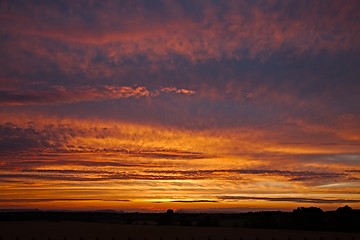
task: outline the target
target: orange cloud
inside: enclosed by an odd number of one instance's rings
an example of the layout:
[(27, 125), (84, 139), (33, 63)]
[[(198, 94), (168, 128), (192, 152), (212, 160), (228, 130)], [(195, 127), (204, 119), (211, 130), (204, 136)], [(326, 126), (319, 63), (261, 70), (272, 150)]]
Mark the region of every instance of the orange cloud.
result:
[[(108, 2), (111, 7), (105, 5), (92, 13), (95, 20), (90, 27), (86, 19), (81, 19), (75, 12), (81, 12), (85, 9), (75, 4), (70, 4), (74, 9), (74, 13), (65, 19), (60, 11), (49, 6), (35, 6), (25, 9), (21, 9), (16, 13), (6, 13), (1, 17), (5, 24), (4, 32), (21, 36), (36, 36), (53, 39), (55, 41), (95, 45), (114, 59), (119, 59), (141, 55), (145, 55), (150, 59), (167, 58), (171, 53), (179, 54), (193, 61), (199, 61), (209, 59), (230, 58), (234, 59), (245, 58), (267, 58), (275, 52), (291, 50), (296, 54), (310, 51), (314, 54), (324, 49), (333, 52), (357, 48), (359, 27), (355, 21), (348, 21), (352, 17), (357, 16), (354, 6), (358, 4), (354, 1), (341, 2), (333, 1), (325, 6), (320, 3), (314, 2), (311, 8), (307, 8), (306, 4), (289, 2), (275, 3), (264, 1), (264, 3), (245, 3), (229, 2), (221, 3), (229, 9), (225, 11), (215, 5), (210, 4), (201, 6), (198, 11), (204, 17), (197, 19), (187, 16), (181, 7), (170, 4), (164, 7), (163, 12), (150, 12), (139, 6), (138, 13), (133, 16), (123, 15), (117, 12), (120, 6), (112, 2)], [(50, 21), (44, 22), (45, 16), (61, 24), (55, 26)], [(170, 17), (163, 13), (167, 11), (177, 13)], [(295, 14), (283, 10), (294, 9)], [(324, 11), (322, 15), (317, 14), (320, 10)], [(33, 16), (38, 11), (43, 14)]]
[(149, 97), (154, 97), (158, 96), (160, 92), (174, 93), (178, 94), (191, 95), (195, 94), (194, 90), (171, 88), (166, 87), (159, 90), (149, 91), (146, 87), (140, 86), (129, 87), (127, 86), (110, 86), (106, 85), (97, 89), (89, 86), (81, 87), (74, 89), (67, 89), (62, 86), (54, 86), (49, 90), (41, 91), (29, 90), (25, 91), (21, 90), (8, 90), (0, 91), (3, 94), (0, 98), (0, 105), (23, 105), (40, 104), (63, 103), (68, 103), (86, 101), (94, 101), (112, 99), (132, 98)]
[[(0, 174), (0, 202), (3, 207), (24, 206), (35, 206), (41, 208), (47, 208), (51, 202), (53, 207), (62, 208), (68, 203), (75, 208), (79, 208), (80, 203), (93, 209), (101, 208), (107, 206), (116, 209), (144, 208), (153, 206), (154, 202), (170, 203), (175, 208), (188, 202), (197, 203), (191, 207), (212, 207), (208, 204), (217, 204), (226, 208), (247, 205), (256, 200), (258, 207), (269, 208), (280, 205), (289, 207), (300, 203), (316, 203), (323, 207), (334, 208), (340, 203), (350, 203), (354, 206), (359, 206), (358, 180), (359, 168), (344, 161), (331, 164), (325, 157), (343, 158), (347, 155), (359, 155), (357, 147), (353, 146), (350, 154), (348, 148), (295, 144), (289, 149), (280, 136), (275, 134), (276, 130), (245, 129), (182, 130), (157, 126), (111, 121), (70, 119), (47, 117), (41, 117), (9, 116), (2, 116), (2, 122), (12, 118), (13, 123), (0, 124), (1, 167)], [(4, 147), (10, 149), (12, 145), (13, 151), (4, 151)], [(297, 161), (303, 162), (300, 170)], [(311, 153), (305, 150), (311, 147)], [(323, 162), (327, 163), (326, 169)]]
[(159, 90), (162, 92), (170, 93), (172, 92), (188, 95), (194, 95), (196, 92), (192, 90), (184, 89), (185, 88), (178, 89), (174, 87), (164, 87)]

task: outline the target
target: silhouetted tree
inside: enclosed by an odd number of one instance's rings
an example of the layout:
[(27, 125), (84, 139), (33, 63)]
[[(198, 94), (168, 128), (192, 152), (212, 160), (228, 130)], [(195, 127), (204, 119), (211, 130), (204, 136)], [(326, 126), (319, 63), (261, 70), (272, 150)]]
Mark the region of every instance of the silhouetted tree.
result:
[(293, 210), (293, 213), (296, 214), (322, 214), (323, 212), (324, 211), (320, 208), (316, 207), (298, 207), (297, 209)]
[(171, 215), (174, 214), (174, 210), (170, 209), (169, 208), (166, 212), (167, 215)]
[(345, 207), (340, 207), (335, 211), (338, 213), (351, 213), (352, 212), (352, 208), (347, 205), (343, 206)]
[(324, 219), (323, 209), (316, 207), (298, 207), (297, 209), (293, 210), (293, 214), (292, 215), (293, 219), (293, 223), (294, 223), (296, 228), (305, 229), (318, 229), (325, 224), (323, 223)]
[(355, 214), (357, 212), (347, 205), (343, 206), (345, 207), (340, 207), (335, 211), (335, 215), (333, 221), (333, 225), (336, 229), (349, 231), (352, 229), (359, 229), (360, 224), (359, 220), (360, 220), (359, 214)]

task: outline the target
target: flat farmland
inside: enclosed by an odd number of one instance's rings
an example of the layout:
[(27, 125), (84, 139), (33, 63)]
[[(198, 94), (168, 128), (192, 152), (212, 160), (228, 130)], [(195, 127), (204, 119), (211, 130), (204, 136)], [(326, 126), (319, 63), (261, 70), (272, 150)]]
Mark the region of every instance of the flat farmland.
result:
[(97, 240), (192, 240), (261, 240), (324, 240), (328, 239), (337, 240), (360, 240), (360, 233), (347, 233), (327, 232), (311, 231), (259, 229), (236, 228), (214, 227), (170, 226), (144, 225), (131, 225), (104, 223), (82, 222), (38, 222), (29, 221), (27, 222), (0, 222), (0, 239), (5, 240)]

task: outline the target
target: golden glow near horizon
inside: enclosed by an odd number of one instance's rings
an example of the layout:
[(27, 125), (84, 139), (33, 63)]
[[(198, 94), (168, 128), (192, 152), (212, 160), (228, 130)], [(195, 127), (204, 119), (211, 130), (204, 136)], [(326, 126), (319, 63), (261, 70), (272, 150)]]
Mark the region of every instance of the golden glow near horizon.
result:
[[(14, 157), (11, 152), (2, 154), (1, 162), (1, 206), (7, 208), (17, 208), (21, 207), (49, 209), (113, 209), (153, 211), (169, 208), (197, 210), (222, 209), (290, 209), (299, 205), (306, 206), (318, 206), (328, 209), (335, 208), (343, 204), (350, 204), (354, 207), (360, 206), (359, 177), (359, 169), (348, 171), (349, 165), (335, 161), (325, 166), (321, 158), (316, 159), (316, 155), (341, 154), (344, 149), (340, 146), (329, 149), (321, 145), (291, 147), (271, 141), (272, 131), (251, 130), (241, 129), (229, 131), (225, 129), (217, 129), (200, 131), (180, 130), (155, 126), (94, 120), (40, 118), (30, 124), (24, 116), (7, 128), (17, 131), (26, 131), (31, 124), (35, 136), (27, 135), (37, 141), (46, 136), (52, 136), (47, 144), (51, 144), (51, 139), (63, 139), (62, 143), (55, 142), (39, 151), (35, 150), (25, 150)], [(357, 152), (356, 146), (350, 150)]]
[(21, 1), (1, 0), (0, 8), (0, 208), (81, 209), (119, 209), (129, 211), (162, 211), (167, 209), (213, 211), (242, 211), (260, 209), (292, 209), (299, 206), (316, 206), (333, 210), (346, 204), (354, 208), (360, 208), (360, 67), (360, 18), (360, 6), (358, 0), (334, 1), (261, 1), (135, 1), (131, 0)]

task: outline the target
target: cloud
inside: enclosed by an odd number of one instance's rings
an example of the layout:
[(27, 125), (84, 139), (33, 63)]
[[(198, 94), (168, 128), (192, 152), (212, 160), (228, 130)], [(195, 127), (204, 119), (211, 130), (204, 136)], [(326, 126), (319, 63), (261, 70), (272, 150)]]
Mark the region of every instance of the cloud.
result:
[(240, 200), (238, 201), (247, 200), (262, 200), (266, 201), (283, 202), (287, 202), (308, 203), (316, 203), (320, 204), (325, 203), (359, 203), (360, 199), (335, 199), (315, 198), (293, 198), (281, 197), (277, 198), (273, 197), (261, 197), (241, 196), (222, 196), (218, 199), (225, 200), (233, 200), (235, 201)]
[[(191, 170), (187, 171), (169, 170), (149, 170), (149, 168), (158, 169), (159, 164), (149, 165), (144, 163), (140, 163), (136, 165), (127, 164), (127, 162), (116, 164), (100, 161), (102, 162), (98, 162), (87, 159), (83, 161), (71, 161), (66, 160), (66, 163), (79, 169), (57, 169), (62, 166), (52, 161), (44, 161), (36, 163), (32, 161), (28, 163), (21, 163), (5, 164), (2, 170), (9, 171), (20, 168), (23, 170), (10, 173), (2, 173), (0, 176), (1, 180), (19, 180), (23, 179), (59, 181), (90, 182), (125, 180), (154, 180), (158, 181), (169, 180), (225, 180), (251, 182), (252, 175), (264, 177), (267, 179), (276, 179), (283, 176), (283, 181), (287, 180), (301, 182), (307, 184), (307, 182), (314, 182), (318, 184), (325, 181), (331, 180), (342, 181), (346, 182), (351, 180), (346, 173), (324, 172), (302, 172), (274, 170), (241, 169), (235, 170), (226, 169), (214, 170)], [(80, 169), (85, 167), (92, 167), (97, 165), (97, 169), (85, 168), (87, 169)], [(114, 170), (110, 170), (109, 167), (114, 167)], [(171, 161), (170, 157), (167, 161)], [(95, 157), (98, 155), (92, 155)], [(44, 167), (47, 169), (42, 169)]]
[[(0, 182), (12, 180), (21, 181), (26, 180), (24, 179), (35, 181), (43, 180), (50, 181), (83, 182), (106, 182), (120, 180), (149, 180), (153, 181), (174, 180), (187, 180), (206, 179), (206, 176), (194, 175), (184, 175), (156, 174), (152, 174), (145, 172), (138, 171), (134, 171), (133, 167), (125, 169), (119, 169), (115, 171), (103, 170), (110, 166), (105, 163), (98, 167), (104, 167), (97, 170), (73, 170), (65, 169), (67, 170), (51, 169), (24, 169), (24, 170), (11, 173), (0, 173)], [(48, 167), (52, 165), (48, 163), (44, 162), (42, 163)], [(83, 166), (80, 162), (78, 166)], [(139, 168), (146, 167), (144, 166), (139, 166)], [(23, 168), (26, 166), (22, 166)]]
[(181, 203), (215, 203), (220, 201), (214, 200), (174, 200), (170, 202)]
[[(15, 125), (10, 123), (0, 124), (0, 152), (11, 151), (9, 152), (16, 151), (20, 151), (26, 149), (34, 149), (43, 148), (56, 147), (57, 138), (53, 135), (42, 134), (38, 130), (31, 128), (19, 128)], [(54, 141), (54, 144), (50, 143)]]
[[(119, 57), (144, 54), (152, 58), (163, 57), (173, 53), (179, 54), (196, 61), (202, 59), (226, 57), (233, 58), (246, 57), (267, 57), (275, 51), (290, 50), (297, 52), (328, 50), (333, 51), (356, 48), (358, 37), (355, 33), (358, 27), (355, 23), (358, 18), (355, 10), (359, 8), (357, 1), (349, 1), (345, 2), (333, 1), (329, 4), (313, 2), (311, 4), (291, 2), (274, 3), (269, 1), (243, 2), (223, 2), (216, 4), (198, 2), (190, 3), (173, 2), (172, 4), (160, 4), (154, 8), (150, 8), (142, 3), (131, 4), (126, 2), (117, 3), (110, 1), (106, 1), (95, 8), (87, 0), (80, 5), (72, 3), (38, 4), (28, 3), (11, 11), (13, 3), (9, 2), (4, 3), (3, 11), (4, 31), (8, 33), (42, 37), (64, 42), (97, 45), (110, 45), (109, 48), (114, 49), (112, 45), (117, 44), (117, 50), (113, 50), (112, 55)], [(69, 12), (55, 6), (59, 4), (73, 10)], [(189, 13), (188, 9), (192, 9), (193, 13)], [(126, 14), (122, 9), (127, 9)], [(317, 13), (321, 10), (322, 14)]]
[[(3, 115), (2, 123), (0, 130), (2, 131), (1, 138), (3, 144), (24, 138), (43, 146), (45, 149), (50, 147), (56, 150), (73, 152), (77, 151), (82, 152), (110, 151), (121, 153), (125, 153), (143, 155), (149, 154), (161, 158), (172, 155), (177, 158), (193, 158), (202, 157), (205, 148), (211, 148), (217, 145), (221, 146), (221, 136), (211, 134), (206, 131), (199, 131), (185, 130), (147, 124), (142, 124), (96, 119), (89, 119), (63, 118), (47, 116), (35, 118), (31, 116), (22, 115), (12, 116), (12, 123), (5, 120), (9, 118)], [(207, 153), (211, 155), (216, 151), (211, 151)], [(193, 144), (197, 141), (197, 145)]]
[[(341, 129), (357, 138), (359, 117), (356, 111), (359, 88), (357, 80), (360, 73), (355, 65), (358, 61), (358, 41), (356, 21), (358, 5), (356, 1), (339, 2), (333, 1), (325, 5), (318, 3), (277, 2), (261, 1), (240, 3), (224, 1), (217, 4), (198, 2), (187, 3), (175, 2), (148, 7), (146, 3), (105, 2), (96, 7), (86, 0), (80, 4), (54, 2), (56, 3), (29, 3), (20, 5), (10, 2), (4, 3), (2, 16), (3, 30), (1, 41), (0, 80), (1, 84), (0, 105), (4, 106), (51, 105), (44, 112), (52, 111), (70, 114), (74, 113), (91, 115), (95, 112), (100, 117), (199, 128), (253, 126), (260, 127), (266, 125), (274, 126), (297, 125), (291, 129), (301, 128), (292, 119), (302, 120), (308, 123), (320, 123), (330, 128)], [(191, 100), (176, 95), (193, 95)], [(293, 133), (302, 137), (304, 133)], [(86, 101), (88, 105), (80, 105)]]
[(319, 181), (329, 179), (336, 179), (338, 180), (346, 177), (347, 173), (329, 172), (300, 171), (279, 170), (267, 169), (215, 169), (211, 170), (159, 170), (152, 170), (146, 171), (150, 173), (165, 174), (170, 174), (176, 176), (186, 176), (190, 178), (195, 176), (200, 177), (212, 179), (217, 178), (233, 178), (235, 174), (243, 177), (243, 179), (248, 179), (250, 175), (258, 175), (263, 176), (274, 177), (279, 176), (287, 178), (291, 181)]
[(181, 88), (182, 89), (178, 89), (174, 87), (164, 87), (160, 89), (161, 92), (172, 93), (170, 92), (181, 93), (187, 95), (194, 95), (195, 93), (195, 91)]
[(46, 202), (68, 202), (87, 201), (113, 201), (126, 202), (130, 202), (130, 200), (124, 199), (109, 200), (105, 200), (97, 198), (50, 198), (52, 199), (44, 198), (38, 198), (40, 199), (35, 198), (32, 198), (28, 199), (0, 199), (0, 202), (5, 203), (28, 203), (33, 202), (37, 203)]
[(30, 90), (26, 91), (22, 90), (6, 91), (0, 91), (0, 105), (23, 105), (40, 104), (63, 103), (69, 103), (85, 101), (95, 101), (113, 99), (140, 98), (145, 97), (155, 97), (159, 95), (159, 92), (174, 93), (178, 94), (191, 95), (195, 94), (194, 90), (170, 88), (167, 87), (159, 90), (161, 91), (155, 90), (151, 92), (145, 87), (141, 86), (128, 87), (126, 86), (108, 86), (106, 85), (97, 89), (89, 86), (81, 87), (74, 89), (67, 89), (61, 86), (56, 86), (52, 87), (48, 90), (40, 91)]
[[(356, 141), (337, 139), (336, 130), (330, 136), (327, 129), (318, 131), (316, 126), (313, 131), (310, 143), (305, 134), (304, 139), (298, 138), (296, 142), (292, 139), (294, 135), (305, 133), (307, 131), (294, 132), (293, 126), (279, 128), (267, 129), (242, 128), (238, 129), (219, 129), (207, 130), (168, 128), (160, 126), (143, 124), (132, 124), (122, 121), (82, 120), (74, 118), (67, 119), (50, 117), (36, 118), (24, 115), (4, 115), (0, 127), (0, 147), (3, 153), (24, 150), (32, 150), (52, 152), (60, 154), (83, 153), (103, 153), (142, 157), (157, 159), (191, 160), (210, 159), (231, 155), (265, 163), (265, 159), (269, 160), (269, 165), (265, 164), (263, 169), (271, 169), (271, 162), (276, 161), (284, 166), (293, 166), (301, 162), (305, 164), (344, 164), (350, 166), (354, 165), (359, 154), (356, 146), (358, 145)], [(297, 176), (293, 176), (293, 180), (317, 178), (316, 177), (310, 169), (307, 177), (305, 171)], [(333, 139), (340, 142), (336, 143), (332, 142), (330, 148), (328, 142), (322, 143), (326, 140)], [(285, 171), (276, 174), (291, 175)], [(258, 169), (254, 174), (261, 173), (262, 169)], [(325, 173), (318, 178), (326, 178)], [(13, 122), (6, 122), (9, 118)], [(244, 169), (241, 169), (242, 173), (246, 173)], [(318, 133), (319, 137), (315, 138)], [(329, 175), (329, 179), (333, 176)]]
[[(13, 154), (17, 152), (30, 151), (52, 152), (61, 155), (81, 154), (82, 153), (95, 153), (112, 154), (116, 156), (124, 156), (141, 157), (157, 159), (190, 160), (209, 158), (214, 158), (215, 155), (198, 151), (191, 151), (187, 148), (182, 148), (175, 143), (173, 149), (166, 143), (167, 140), (178, 141), (184, 141), (188, 137), (186, 133), (180, 138), (178, 130), (164, 130), (155, 135), (151, 133), (157, 129), (154, 127), (138, 126), (126, 124), (110, 127), (104, 125), (102, 128), (95, 124), (82, 122), (79, 126), (71, 125), (68, 123), (38, 123), (30, 122), (18, 125), (7, 122), (0, 125), (0, 154), (8, 153)], [(137, 166), (132, 163), (116, 162), (107, 161), (106, 164), (117, 166)], [(36, 163), (29, 161), (25, 161), (19, 164)], [(81, 162), (72, 160), (68, 163), (72, 163)], [(94, 165), (100, 164), (94, 161)], [(91, 164), (87, 162), (83, 164)]]

